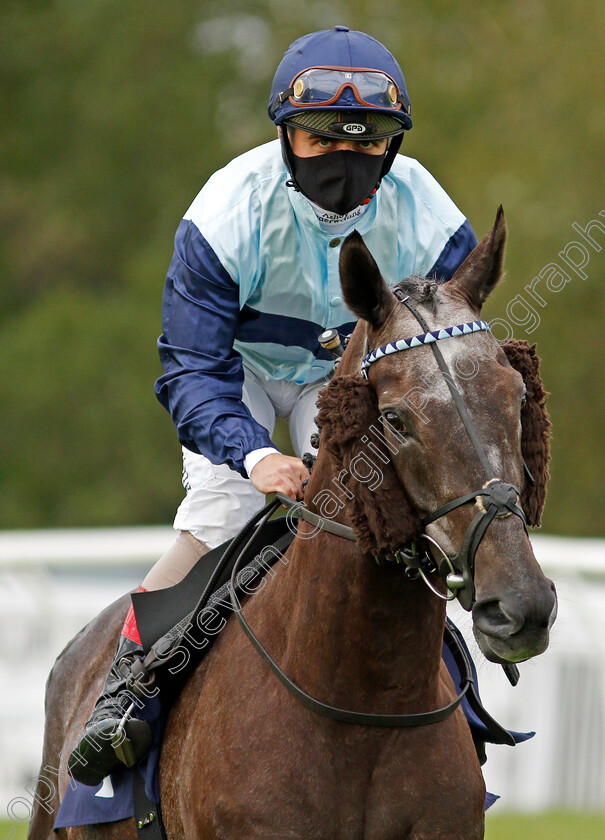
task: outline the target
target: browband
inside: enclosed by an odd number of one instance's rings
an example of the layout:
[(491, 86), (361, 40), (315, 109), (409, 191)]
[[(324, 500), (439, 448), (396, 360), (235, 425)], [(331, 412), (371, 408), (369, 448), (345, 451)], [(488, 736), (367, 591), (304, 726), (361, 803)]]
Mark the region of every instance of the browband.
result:
[(432, 343), (444, 339), (489, 330), (489, 326), (487, 322), (480, 320), (428, 332), (408, 338), (398, 340), (375, 349), (363, 357), (361, 367), (363, 371), (367, 371), (371, 364), (384, 356), (401, 351)]

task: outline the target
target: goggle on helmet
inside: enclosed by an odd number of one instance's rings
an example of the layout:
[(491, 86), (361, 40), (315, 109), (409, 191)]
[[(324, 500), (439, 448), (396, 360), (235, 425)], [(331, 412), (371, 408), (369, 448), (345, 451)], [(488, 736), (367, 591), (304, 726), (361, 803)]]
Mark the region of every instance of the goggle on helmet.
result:
[(291, 113), (290, 118), (297, 122), (297, 117), (304, 109), (319, 108), (323, 111), (336, 110), (341, 111), (353, 109), (357, 112), (368, 109), (392, 112), (392, 116), (388, 123), (391, 129), (381, 133), (381, 136), (391, 136), (404, 131), (406, 127), (411, 126), (410, 107), (402, 95), (395, 81), (387, 73), (365, 68), (316, 67), (306, 69), (295, 78), (287, 89), (278, 93), (270, 107), (270, 113), (287, 100), (298, 112)]
[(388, 115), (392, 129), (382, 136), (392, 136), (412, 127), (411, 110), (404, 77), (396, 60), (382, 44), (364, 33), (338, 26), (331, 30), (323, 30), (300, 38), (290, 46), (277, 69), (273, 82), (269, 106), (269, 115), (276, 125), (314, 109), (343, 112), (352, 111), (376, 114)]

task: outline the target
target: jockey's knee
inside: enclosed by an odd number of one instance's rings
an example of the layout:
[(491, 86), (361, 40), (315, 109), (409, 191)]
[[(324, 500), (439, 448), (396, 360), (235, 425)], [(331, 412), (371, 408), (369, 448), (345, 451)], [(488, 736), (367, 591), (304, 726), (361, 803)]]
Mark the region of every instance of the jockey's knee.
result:
[(148, 573), (141, 586), (148, 591), (163, 589), (181, 582), (193, 567), (199, 558), (208, 552), (209, 548), (201, 541), (188, 531), (181, 531), (173, 545), (163, 554)]

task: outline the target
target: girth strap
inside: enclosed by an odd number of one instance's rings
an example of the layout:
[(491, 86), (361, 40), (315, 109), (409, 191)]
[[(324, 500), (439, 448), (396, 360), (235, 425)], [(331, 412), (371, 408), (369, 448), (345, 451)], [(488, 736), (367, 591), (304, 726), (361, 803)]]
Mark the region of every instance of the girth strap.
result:
[(145, 788), (145, 781), (141, 773), (135, 769), (133, 776), (133, 782), (134, 818), (139, 840), (167, 840), (165, 829), (162, 817), (160, 803), (153, 802), (147, 795)]

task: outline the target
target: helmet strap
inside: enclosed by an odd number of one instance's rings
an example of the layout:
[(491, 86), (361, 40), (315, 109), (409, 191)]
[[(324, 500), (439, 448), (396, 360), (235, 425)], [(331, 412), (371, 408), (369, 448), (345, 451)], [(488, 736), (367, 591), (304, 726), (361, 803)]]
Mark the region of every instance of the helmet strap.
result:
[(295, 190), (300, 192), (300, 189), (296, 181), (294, 174), (294, 159), (289, 136), (289, 128), (287, 123), (282, 123), (280, 127), (280, 137), (282, 156), (287, 169), (291, 176), (291, 180), (287, 185), (292, 185)]
[(380, 177), (380, 181), (390, 170), (402, 144), (404, 133), (393, 136), (390, 141), (381, 172)]

